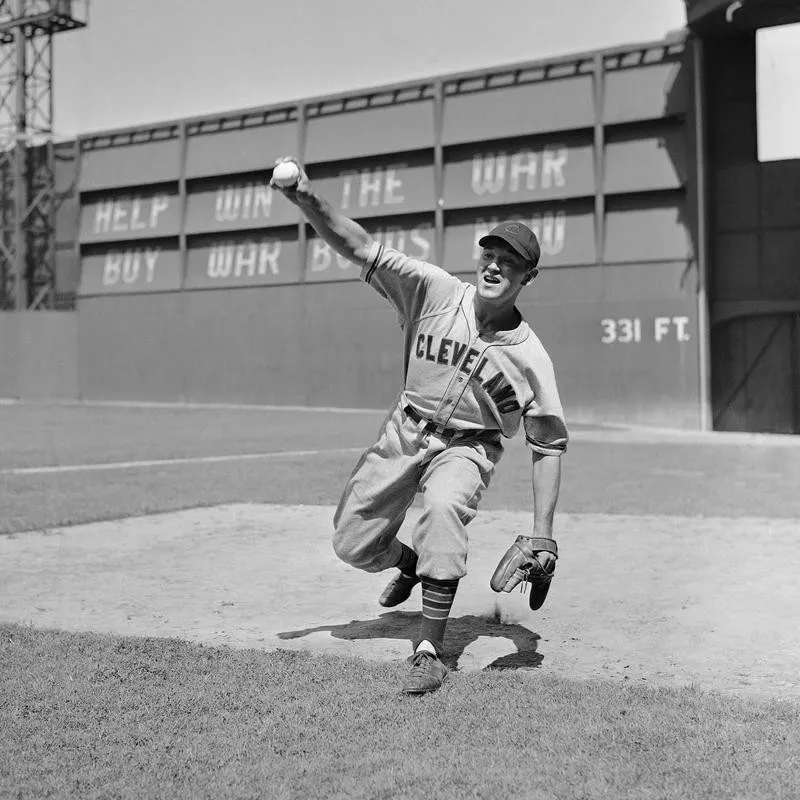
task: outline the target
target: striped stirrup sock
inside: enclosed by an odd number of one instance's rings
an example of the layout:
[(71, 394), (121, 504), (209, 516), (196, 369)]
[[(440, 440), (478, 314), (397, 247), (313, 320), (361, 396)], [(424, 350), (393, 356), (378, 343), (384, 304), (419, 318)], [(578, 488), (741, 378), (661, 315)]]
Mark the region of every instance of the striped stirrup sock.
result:
[(432, 642), (440, 654), (442, 650), (445, 631), (448, 619), (458, 586), (460, 580), (436, 580), (421, 576), (422, 594), (422, 605), (423, 611), (419, 639)]

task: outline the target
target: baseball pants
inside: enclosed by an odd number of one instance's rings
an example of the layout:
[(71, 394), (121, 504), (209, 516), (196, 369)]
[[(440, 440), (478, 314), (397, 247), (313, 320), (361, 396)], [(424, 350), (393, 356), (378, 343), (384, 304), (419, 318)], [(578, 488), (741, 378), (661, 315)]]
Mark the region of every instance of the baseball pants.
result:
[(418, 555), (417, 574), (436, 580), (453, 580), (465, 576), (468, 547), (466, 527), (476, 514), (480, 499), (503, 452), (502, 444), (496, 434), (484, 434), (450, 440), (421, 430), (421, 426), (404, 413), (402, 398), (384, 421), (377, 442), (362, 455), (346, 486), (334, 517), (334, 551), (344, 562), (368, 572), (377, 572), (394, 566), (400, 558), (401, 546), (396, 537), (417, 492), (422, 493), (422, 512), (413, 530), (411, 545)]

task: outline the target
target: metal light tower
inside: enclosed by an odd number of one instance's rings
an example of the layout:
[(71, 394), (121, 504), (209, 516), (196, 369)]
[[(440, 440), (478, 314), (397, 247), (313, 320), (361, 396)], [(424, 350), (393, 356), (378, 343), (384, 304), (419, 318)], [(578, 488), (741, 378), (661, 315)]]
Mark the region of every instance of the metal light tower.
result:
[(55, 190), (53, 128), (53, 55), (52, 38), (54, 34), (83, 27), (88, 23), (88, 0), (0, 0), (0, 308), (21, 310), (52, 307), (54, 295), (55, 257), (55, 214), (57, 203)]

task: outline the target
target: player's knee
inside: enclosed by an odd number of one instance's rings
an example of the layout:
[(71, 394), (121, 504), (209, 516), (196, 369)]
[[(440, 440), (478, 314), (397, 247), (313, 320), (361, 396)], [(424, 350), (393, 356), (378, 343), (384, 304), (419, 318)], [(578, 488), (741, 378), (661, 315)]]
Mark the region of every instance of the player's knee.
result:
[(339, 528), (334, 531), (333, 544), (333, 549), (338, 558), (351, 566), (361, 569), (369, 569), (374, 559), (368, 542), (360, 537), (354, 537), (344, 529)]

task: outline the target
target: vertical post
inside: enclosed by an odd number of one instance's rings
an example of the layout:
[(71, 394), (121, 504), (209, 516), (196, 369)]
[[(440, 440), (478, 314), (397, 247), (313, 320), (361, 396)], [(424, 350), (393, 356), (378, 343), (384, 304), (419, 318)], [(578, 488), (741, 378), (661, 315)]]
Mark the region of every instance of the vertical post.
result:
[(692, 41), (693, 61), (696, 164), (697, 206), (697, 252), (698, 284), (697, 293), (700, 426), (701, 430), (711, 430), (713, 426), (711, 408), (710, 375), (710, 332), (708, 298), (707, 196), (706, 189), (707, 176), (705, 123), (704, 54), (703, 41), (695, 37)]
[[(16, 93), (14, 179), (15, 188), (14, 209), (14, 239), (15, 307), (17, 311), (24, 310), (27, 306), (27, 296), (28, 292), (26, 268), (27, 255), (26, 250), (26, 232), (25, 223), (27, 208), (26, 162), (27, 158), (26, 136), (27, 130), (26, 95), (27, 84), (26, 43), (24, 25), (20, 24), (14, 28), (14, 35), (16, 51), (15, 75)], [(21, 18), (24, 13), (24, 0), (16, 0), (16, 17)]]
[(604, 99), (604, 63), (602, 54), (596, 54), (594, 61), (594, 102), (595, 106), (594, 121), (594, 149), (595, 207), (594, 211), (595, 223), (595, 247), (597, 264), (602, 265), (605, 261), (605, 247), (604, 243), (605, 225), (605, 206), (604, 187), (605, 165), (605, 146), (603, 117)]
[(790, 356), (792, 360), (793, 384), (793, 403), (794, 409), (793, 432), (800, 435), (800, 310), (792, 315), (792, 332)]
[[(83, 272), (80, 229), (80, 216), (78, 222), (74, 229), (74, 235), (73, 256), (78, 274), (79, 278), (76, 292), (75, 305), (77, 306), (83, 280)], [(75, 140), (74, 181), (74, 196), (79, 208), (81, 199), (80, 186), (80, 179), (82, 164), (82, 139), (79, 134)]]
[(179, 290), (183, 290), (185, 285), (188, 267), (188, 248), (186, 228), (188, 205), (187, 179), (186, 174), (188, 151), (188, 124), (184, 121), (179, 124), (179, 160), (178, 199), (180, 210), (180, 221), (178, 243), (181, 274)]
[(434, 84), (434, 192), (435, 196), (434, 217), (435, 263), (443, 266), (444, 254), (444, 168), (442, 137), (443, 123), (444, 87), (442, 79), (437, 79)]
[[(305, 156), (307, 136), (307, 106), (304, 102), (297, 106), (297, 124), (296, 157), (305, 167)], [(303, 214), (299, 212), (298, 227), (298, 256), (302, 283), (307, 281), (306, 269), (308, 261), (308, 242), (306, 221)]]

